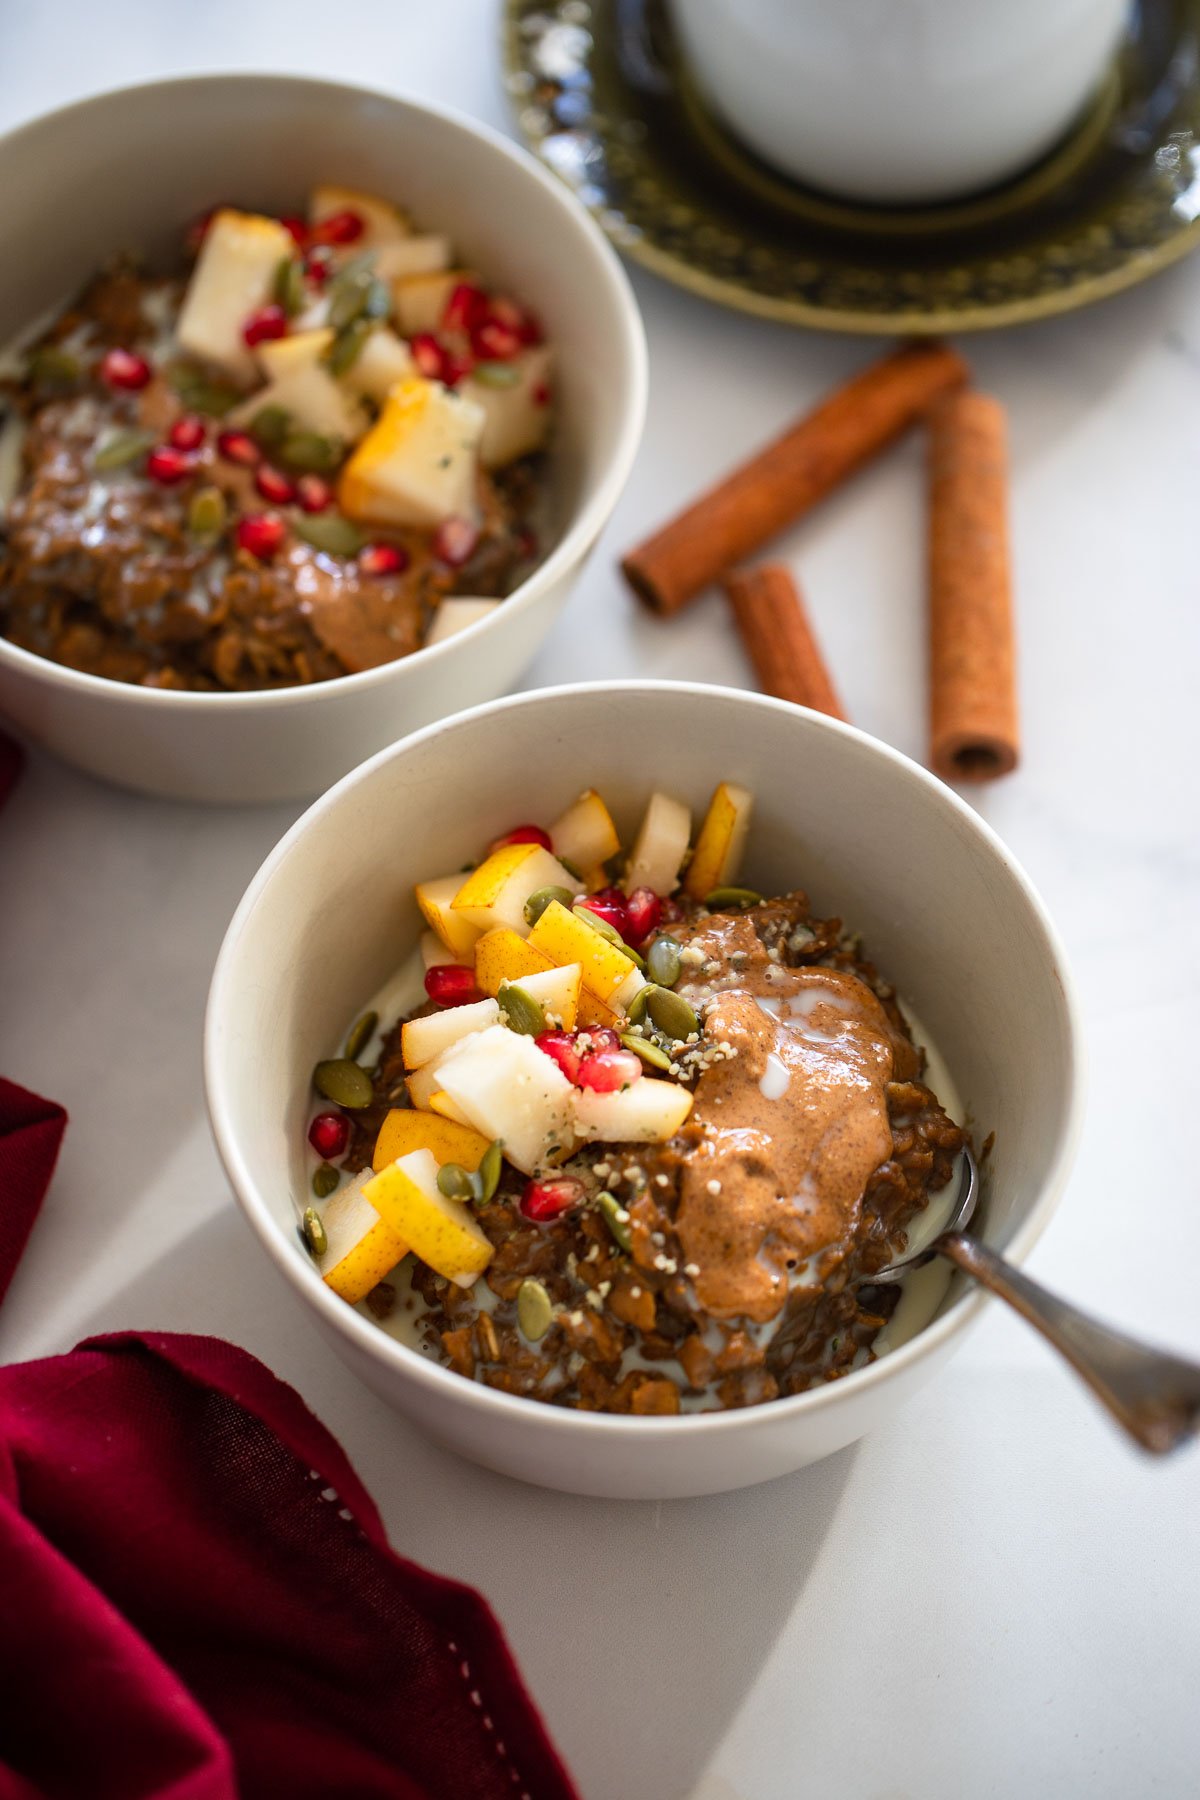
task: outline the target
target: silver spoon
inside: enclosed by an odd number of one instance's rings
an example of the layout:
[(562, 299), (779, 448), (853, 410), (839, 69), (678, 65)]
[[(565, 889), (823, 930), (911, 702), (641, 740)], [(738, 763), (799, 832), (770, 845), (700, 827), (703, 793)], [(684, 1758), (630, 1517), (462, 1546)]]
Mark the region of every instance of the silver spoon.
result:
[(963, 1173), (957, 1201), (943, 1229), (934, 1240), (868, 1278), (870, 1285), (894, 1282), (938, 1253), (1016, 1310), (1065, 1357), (1120, 1426), (1145, 1450), (1165, 1455), (1192, 1435), (1200, 1422), (1200, 1366), (1154, 1348), (1100, 1323), (1047, 1291), (963, 1229), (974, 1216), (979, 1196), (979, 1178), (970, 1148), (963, 1151)]

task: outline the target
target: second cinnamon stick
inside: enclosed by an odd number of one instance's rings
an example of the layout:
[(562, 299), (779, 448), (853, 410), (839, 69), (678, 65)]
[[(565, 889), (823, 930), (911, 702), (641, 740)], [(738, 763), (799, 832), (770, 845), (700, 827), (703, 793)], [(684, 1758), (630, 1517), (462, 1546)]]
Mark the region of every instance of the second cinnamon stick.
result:
[(729, 572), (722, 580), (737, 626), (764, 693), (817, 710), (840, 720), (847, 718), (828, 671), (802, 601), (788, 570), (779, 564)]

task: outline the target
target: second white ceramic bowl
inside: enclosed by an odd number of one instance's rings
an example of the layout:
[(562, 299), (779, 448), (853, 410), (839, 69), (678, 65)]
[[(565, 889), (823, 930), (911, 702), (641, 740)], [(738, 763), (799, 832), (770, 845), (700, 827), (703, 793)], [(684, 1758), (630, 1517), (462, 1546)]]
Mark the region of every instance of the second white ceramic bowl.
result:
[(60, 756), (106, 779), (155, 793), (206, 801), (253, 802), (312, 796), (396, 736), (511, 688), (545, 637), (624, 486), (640, 439), (647, 395), (644, 334), (629, 284), (613, 252), (579, 204), (530, 157), (485, 127), (429, 106), (356, 87), (294, 77), (218, 75), (165, 81), (106, 94), (50, 114), (0, 139), (0, 237), (6, 273), (0, 296), (0, 345), (10, 343), (44, 313), (68, 299), (95, 269), (123, 248), (172, 259), (185, 223), (219, 199), (272, 211), (295, 211), (314, 182), (330, 180), (396, 197), (428, 228), (447, 233), (481, 271), (537, 308), (556, 351), (556, 435), (550, 465), (550, 553), (500, 609), (449, 641), (377, 669), (310, 686), (260, 693), (210, 695), (133, 687), (63, 668), (0, 639), (0, 714)]
[(261, 868), (230, 925), (213, 978), (206, 1033), (206, 1090), (217, 1143), (239, 1202), (277, 1269), (341, 1356), (378, 1393), (444, 1444), (496, 1470), (564, 1491), (619, 1497), (676, 1497), (719, 1491), (777, 1477), (846, 1445), (880, 1421), (945, 1362), (984, 1302), (957, 1282), (938, 1318), (906, 1346), (834, 1384), (746, 1410), (655, 1419), (579, 1413), (507, 1395), (466, 1380), (398, 1343), (324, 1286), (298, 1240), (297, 1223), (308, 1192), (305, 1138), (312, 1066), (335, 1046), (360, 1007), (411, 951), (420, 927), (411, 884), (461, 865), (518, 820), (553, 818), (585, 785), (602, 790), (627, 841), (652, 788), (661, 786), (701, 811), (720, 778), (742, 781), (757, 797), (745, 876), (764, 893), (806, 887), (818, 909), (851, 922), (946, 1058), (978, 1138), (995, 1131), (995, 1150), (985, 1165), (984, 1235), (1019, 1263), (1048, 1220), (1071, 1163), (1080, 1110), (1078, 1033), (1061, 949), (1038, 897), (1001, 842), (953, 792), (907, 759), (855, 729), (761, 696), (682, 684), (608, 683), (544, 691), (477, 709), (395, 744), (344, 780), (304, 815)]

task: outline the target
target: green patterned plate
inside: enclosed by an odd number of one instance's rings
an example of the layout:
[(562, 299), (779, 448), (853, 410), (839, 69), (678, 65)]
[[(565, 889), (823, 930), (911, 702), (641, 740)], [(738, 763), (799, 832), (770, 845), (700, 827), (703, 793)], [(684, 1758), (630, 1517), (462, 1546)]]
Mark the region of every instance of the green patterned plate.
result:
[(872, 209), (833, 200), (788, 182), (728, 136), (703, 109), (681, 68), (660, 0), (506, 0), (505, 77), (523, 135), (548, 166), (572, 188), (623, 252), (669, 279), (725, 305), (806, 326), (862, 332), (934, 333), (1011, 325), (1079, 307), (1136, 283), (1181, 257), (1200, 240), (1200, 0), (1142, 0), (1118, 63), (1088, 115), (1052, 154), (1016, 181), (964, 202), (925, 208)]

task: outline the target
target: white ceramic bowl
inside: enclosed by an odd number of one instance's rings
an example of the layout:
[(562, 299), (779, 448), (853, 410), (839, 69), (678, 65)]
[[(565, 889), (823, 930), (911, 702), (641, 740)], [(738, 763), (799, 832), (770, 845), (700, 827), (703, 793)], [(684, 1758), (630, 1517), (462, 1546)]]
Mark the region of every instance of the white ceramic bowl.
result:
[(228, 1175), (248, 1219), (278, 1269), (340, 1355), (378, 1393), (444, 1444), (498, 1471), (567, 1491), (619, 1497), (677, 1497), (726, 1490), (790, 1472), (849, 1443), (889, 1414), (950, 1355), (983, 1305), (979, 1294), (954, 1285), (940, 1316), (906, 1346), (832, 1385), (744, 1411), (649, 1419), (572, 1412), (505, 1395), (461, 1378), (396, 1342), (325, 1288), (297, 1239), (307, 1180), (304, 1141), (311, 1067), (336, 1044), (356, 1011), (410, 951), (419, 927), (413, 881), (461, 864), (513, 820), (552, 817), (586, 784), (601, 788), (627, 835), (655, 784), (702, 808), (718, 778), (736, 778), (757, 795), (745, 876), (764, 892), (805, 886), (819, 909), (852, 921), (944, 1055), (979, 1136), (995, 1130), (996, 1150), (985, 1166), (985, 1235), (1020, 1262), (1051, 1214), (1071, 1161), (1080, 1111), (1079, 1036), (1061, 949), (1036, 893), (997, 838), (949, 788), (882, 743), (822, 716), (741, 691), (650, 682), (558, 688), (495, 703), (426, 729), (378, 755), (317, 802), (278, 845), (252, 883), (230, 926), (215, 970), (206, 1025), (206, 1083), (211, 1120)]
[(538, 649), (622, 490), (640, 439), (646, 400), (646, 346), (633, 294), (613, 252), (578, 203), (529, 156), (482, 126), (432, 107), (355, 87), (294, 77), (218, 75), (165, 81), (113, 92), (55, 112), (0, 138), (0, 235), (6, 274), (0, 294), (0, 345), (10, 342), (122, 247), (170, 259), (186, 222), (217, 199), (292, 212), (315, 181), (326, 178), (396, 196), (427, 226), (449, 233), (473, 264), (535, 305), (556, 349), (558, 418), (551, 473), (552, 548), (540, 566), (496, 612), (451, 640), (383, 667), (312, 686), (262, 693), (204, 695), (132, 687), (63, 668), (0, 640), (0, 713), (61, 757), (114, 782), (182, 798), (244, 803), (311, 796), (398, 735), (509, 689)]

